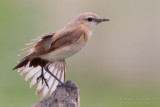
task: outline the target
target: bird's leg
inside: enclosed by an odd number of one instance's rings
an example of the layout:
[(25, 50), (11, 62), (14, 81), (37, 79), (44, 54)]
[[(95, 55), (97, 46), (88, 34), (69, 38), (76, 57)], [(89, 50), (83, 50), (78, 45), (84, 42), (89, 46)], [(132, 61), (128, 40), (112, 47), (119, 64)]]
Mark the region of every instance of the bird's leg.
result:
[(62, 81), (57, 78), (54, 74), (49, 71), (48, 67), (45, 67), (46, 72), (47, 72), (52, 76), (60, 83), (62, 84), (60, 85), (65, 85)]
[(42, 68), (41, 74), (37, 79), (37, 83), (40, 78), (42, 79), (42, 86), (43, 84), (43, 80), (49, 89), (49, 86), (47, 82), (47, 80), (44, 76), (43, 67)]

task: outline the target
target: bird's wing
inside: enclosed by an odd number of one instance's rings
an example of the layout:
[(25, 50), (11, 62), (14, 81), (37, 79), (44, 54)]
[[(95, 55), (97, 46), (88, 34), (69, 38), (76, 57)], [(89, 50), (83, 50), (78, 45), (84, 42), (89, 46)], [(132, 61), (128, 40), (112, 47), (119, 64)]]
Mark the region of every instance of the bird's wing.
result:
[[(41, 91), (43, 91), (41, 96), (41, 100), (42, 99), (46, 98), (49, 93), (51, 94), (56, 88), (58, 84), (58, 81), (53, 78), (49, 73), (48, 74), (44, 68), (43, 72), (44, 70), (44, 76), (47, 80), (47, 81), (49, 88), (48, 88), (44, 82), (44, 80), (42, 85), (42, 80), (39, 80), (39, 82), (37, 86), (36, 92), (35, 94), (37, 95), (41, 93)], [(30, 67), (29, 65), (29, 61), (28, 64), (24, 67), (19, 68), (18, 73), (19, 71), (22, 77), (23, 75), (27, 74), (25, 78), (26, 81), (31, 80), (30, 84), (30, 88), (33, 88), (37, 83), (37, 79), (41, 74), (41, 68), (40, 66), (34, 67)], [(50, 63), (49, 68), (50, 71), (59, 79), (63, 82), (65, 81), (65, 77), (66, 65), (64, 60), (60, 60), (62, 61), (57, 61), (53, 63)]]
[[(32, 54), (36, 51), (41, 51), (42, 48), (44, 51), (49, 50), (52, 42), (51, 38), (53, 37), (55, 33), (48, 33), (41, 36), (39, 36), (31, 41), (34, 41), (25, 45), (30, 45), (27, 47), (20, 50), (24, 51), (22, 50), (28, 50), (18, 55), (19, 56), (26, 54), (28, 54), (26, 57)], [(25, 59), (24, 57), (23, 59)]]
[(60, 33), (59, 35), (53, 36), (57, 33), (54, 33), (51, 35), (46, 36), (48, 35), (44, 36), (46, 37), (41, 38), (41, 40), (36, 43), (34, 47), (34, 51), (25, 58), (29, 58), (36, 57), (40, 55), (46, 54), (59, 48), (72, 44), (78, 40), (81, 36), (84, 36), (84, 31), (80, 28), (76, 28)]
[(27, 65), (28, 63), (31, 65), (28, 66), (33, 66), (33, 64), (31, 63), (29, 63), (30, 62), (30, 58), (34, 57), (35, 55), (33, 54), (38, 53), (44, 51), (44, 52), (50, 49), (52, 42), (52, 37), (53, 37), (55, 33), (47, 33), (49, 34), (45, 34), (36, 38), (37, 39), (33, 39), (34, 42), (26, 44), (27, 45), (29, 45), (34, 44), (31, 46), (27, 47), (21, 50), (26, 50), (26, 49), (28, 50), (18, 55), (19, 56), (26, 54), (27, 54), (25, 57), (20, 60), (18, 65), (13, 68), (13, 70), (19, 68), (20, 68)]

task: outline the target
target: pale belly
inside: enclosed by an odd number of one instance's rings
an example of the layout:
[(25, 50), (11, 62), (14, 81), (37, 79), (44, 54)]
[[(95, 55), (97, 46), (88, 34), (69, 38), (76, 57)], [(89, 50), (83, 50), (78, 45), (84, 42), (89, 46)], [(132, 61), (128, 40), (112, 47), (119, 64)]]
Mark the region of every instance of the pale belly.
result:
[(65, 59), (73, 55), (81, 50), (84, 46), (84, 44), (71, 44), (73, 45), (66, 46), (58, 49), (54, 51), (44, 55), (41, 55), (40, 58), (41, 58), (48, 61), (55, 62), (55, 61)]

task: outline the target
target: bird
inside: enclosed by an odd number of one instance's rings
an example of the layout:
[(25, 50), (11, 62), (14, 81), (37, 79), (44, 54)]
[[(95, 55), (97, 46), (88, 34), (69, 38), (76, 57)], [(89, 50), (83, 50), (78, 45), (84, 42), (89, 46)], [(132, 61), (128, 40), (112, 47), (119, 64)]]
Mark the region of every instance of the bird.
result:
[(51, 94), (55, 90), (57, 85), (62, 84), (60, 85), (64, 85), (65, 81), (66, 64), (65, 59), (72, 56), (73, 55), (80, 51), (87, 43), (91, 36), (94, 29), (96, 25), (102, 22), (109, 21), (109, 19), (103, 18), (101, 18), (97, 15), (93, 13), (89, 12), (84, 12), (74, 18), (65, 26), (61, 29), (55, 32), (42, 35), (37, 37), (32, 44), (31, 43), (27, 44), (30, 46), (22, 50), (28, 50), (18, 56), (25, 55), (21, 60), (20, 58), (18, 65), (13, 68), (13, 70), (18, 69), (18, 72), (20, 72), (20, 75), (26, 75), (25, 79), (26, 81), (31, 80), (30, 84), (30, 88), (33, 88), (38, 83), (37, 88), (35, 94), (37, 95), (41, 93), (42, 91), (41, 99), (42, 99), (46, 98), (48, 94)]

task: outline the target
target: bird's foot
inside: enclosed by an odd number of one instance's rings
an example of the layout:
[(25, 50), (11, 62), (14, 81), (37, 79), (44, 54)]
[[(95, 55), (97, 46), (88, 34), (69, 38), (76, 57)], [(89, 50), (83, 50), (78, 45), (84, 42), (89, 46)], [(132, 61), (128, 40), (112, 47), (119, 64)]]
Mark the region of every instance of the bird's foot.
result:
[(40, 78), (42, 79), (42, 86), (43, 84), (43, 80), (48, 88), (49, 88), (49, 86), (47, 82), (47, 80), (44, 76), (42, 73), (38, 78), (37, 76), (37, 84)]

